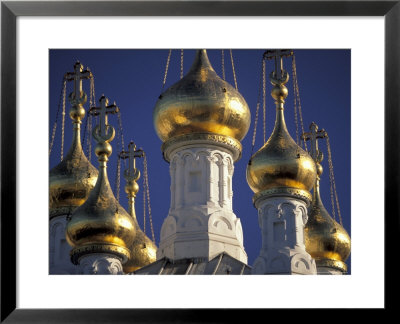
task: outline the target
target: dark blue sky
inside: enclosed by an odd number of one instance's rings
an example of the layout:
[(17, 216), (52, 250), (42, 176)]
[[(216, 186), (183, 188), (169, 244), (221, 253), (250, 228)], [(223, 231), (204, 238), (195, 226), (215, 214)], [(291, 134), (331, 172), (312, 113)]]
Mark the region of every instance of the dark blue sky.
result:
[[(162, 143), (157, 136), (153, 126), (153, 109), (161, 91), (168, 49), (153, 50), (56, 50), (49, 51), (50, 77), (49, 81), (50, 95), (49, 137), (55, 120), (59, 99), (62, 88), (62, 79), (65, 72), (72, 72), (74, 63), (78, 60), (86, 67), (90, 68), (95, 77), (96, 106), (102, 93), (120, 107), (125, 145), (131, 140), (144, 149), (148, 159), (151, 204), (156, 243), (159, 244), (161, 225), (168, 213), (170, 202), (170, 187), (169, 164), (163, 160), (160, 147)], [(344, 227), (351, 237), (351, 199), (350, 195), (351, 189), (350, 179), (351, 171), (350, 151), (351, 135), (351, 50), (336, 50), (295, 50), (300, 97), (303, 116), (304, 128), (308, 131), (310, 123), (314, 122), (329, 133), (336, 184)], [(261, 235), (257, 219), (257, 212), (252, 203), (253, 193), (246, 183), (246, 167), (250, 156), (261, 69), (261, 60), (264, 50), (233, 49), (233, 53), (238, 89), (248, 103), (252, 116), (252, 122), (248, 133), (242, 142), (243, 148), (242, 159), (236, 162), (233, 183), (233, 210), (242, 223), (244, 238), (244, 246), (248, 256), (248, 264), (252, 265), (258, 255), (261, 245)], [(328, 155), (325, 139), (319, 143), (325, 157), (322, 163), (324, 170), (321, 183), (321, 196), (327, 210), (331, 213)], [(296, 135), (293, 100), (292, 75), (288, 84), (289, 94), (285, 106), (285, 118), (290, 133), (295, 140)], [(173, 49), (165, 89), (180, 79), (180, 50)], [(267, 79), (266, 132), (268, 138), (272, 131), (275, 118), (275, 106), (270, 93), (271, 86)], [(55, 142), (50, 159), (50, 168), (54, 167), (60, 161), (61, 133), (61, 110), (60, 112)], [(108, 174), (111, 185), (114, 191), (117, 160), (117, 137), (112, 143), (113, 153), (110, 158)], [(210, 49), (207, 53), (215, 70), (221, 77), (221, 50)], [(65, 138), (64, 155), (68, 150), (71, 139), (72, 126), (68, 113), (70, 105), (67, 100), (66, 109)], [(137, 198), (136, 209), (139, 225), (143, 225), (142, 176), (139, 182), (141, 187)], [(225, 50), (225, 63), (226, 79), (234, 86), (229, 50)], [(260, 110), (255, 150), (263, 145), (262, 110)], [(184, 51), (184, 74), (189, 70), (194, 57), (194, 50), (188, 49)], [(128, 210), (124, 189), (125, 182), (121, 175), (120, 204)], [(108, 121), (118, 130), (118, 122), (116, 116), (111, 116)], [(284, 67), (291, 73), (291, 59), (284, 59)], [(273, 62), (268, 60), (266, 70), (268, 75), (273, 69)], [(84, 81), (83, 86), (89, 98), (89, 81)], [(96, 156), (92, 151), (92, 164), (98, 168)], [(72, 83), (67, 83), (67, 97), (72, 91)], [(151, 238), (148, 220), (146, 234)], [(143, 172), (143, 164), (140, 160), (137, 165)], [(82, 138), (85, 123), (86, 117), (82, 125)], [(84, 108), (89, 108), (89, 99)], [(349, 257), (348, 265), (351, 270)]]

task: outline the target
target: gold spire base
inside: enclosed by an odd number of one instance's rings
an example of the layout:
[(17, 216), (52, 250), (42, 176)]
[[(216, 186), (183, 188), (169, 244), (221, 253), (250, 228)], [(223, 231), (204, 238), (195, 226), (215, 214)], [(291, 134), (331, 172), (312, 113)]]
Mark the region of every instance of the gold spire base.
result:
[(86, 254), (101, 253), (111, 254), (115, 255), (120, 259), (122, 264), (126, 263), (130, 256), (130, 253), (128, 249), (118, 245), (110, 244), (94, 243), (92, 244), (82, 245), (71, 250), (70, 254), (71, 258), (71, 262), (76, 265), (80, 264), (79, 263), (79, 259)]

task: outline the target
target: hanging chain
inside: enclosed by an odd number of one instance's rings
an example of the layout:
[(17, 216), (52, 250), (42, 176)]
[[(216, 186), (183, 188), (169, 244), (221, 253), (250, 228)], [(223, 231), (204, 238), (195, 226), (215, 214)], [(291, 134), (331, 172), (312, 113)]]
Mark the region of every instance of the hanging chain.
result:
[[(118, 118), (119, 128), (120, 133), (121, 143), (122, 150), (126, 149), (125, 148), (124, 139), (123, 131), (122, 120), (120, 111), (119, 109), (117, 114)], [(124, 160), (124, 166), (126, 169), (126, 163), (127, 163), (125, 159)]]
[(116, 197), (116, 198), (119, 203), (120, 189), (120, 156), (119, 152), (120, 152), (124, 149), (121, 149), (120, 144), (121, 143), (120, 138), (120, 130), (115, 133), (117, 133), (117, 137), (116, 146), (118, 154), (117, 155), (117, 163), (116, 174), (115, 179), (114, 190)]
[(328, 158), (330, 173), (330, 178), (333, 188), (335, 198), (339, 220), (340, 223), (343, 227), (343, 224), (340, 209), (338, 197), (337, 193), (335, 180), (334, 175), (333, 164), (332, 159), (331, 148), (328, 134), (327, 137), (327, 142)]
[[(118, 153), (117, 160), (116, 183), (116, 198), (119, 203), (120, 197), (120, 186), (121, 168), (121, 159), (119, 154)], [(123, 150), (119, 151), (120, 152)]]
[(153, 226), (151, 209), (150, 198), (149, 182), (148, 178), (148, 174), (147, 159), (146, 154), (143, 154), (144, 174), (144, 191), (146, 192), (147, 200), (147, 208), (149, 216), (149, 220), (151, 229), (152, 239), (153, 243), (155, 243), (155, 239), (154, 230)]
[[(91, 162), (92, 145), (91, 141), (92, 131), (93, 116), (89, 114), (87, 118), (88, 127), (87, 138), (86, 145), (87, 143), (87, 154), (89, 162)], [(88, 166), (89, 168), (89, 163)]]
[(256, 134), (258, 122), (259, 113), (260, 103), (261, 92), (263, 77), (263, 72), (265, 68), (265, 62), (263, 57), (262, 62), (262, 71), (260, 75), (259, 86), (258, 93), (256, 110), (254, 128), (253, 132), (252, 145), (250, 158), (253, 154), (255, 144)]
[[(299, 125), (297, 110), (297, 104), (296, 85), (295, 77), (296, 73), (295, 70), (294, 61), (292, 57), (292, 68), (293, 84), (293, 88), (294, 112), (295, 119), (296, 133), (296, 141), (297, 145), (301, 145), (301, 143), (299, 141)], [(304, 135), (304, 132), (303, 133)]]
[(168, 55), (167, 61), (165, 69), (164, 77), (161, 91), (162, 92), (166, 83), (167, 76), (170, 60), (172, 51), (170, 48)]
[[(119, 109), (117, 113), (117, 114), (119, 129), (117, 132), (117, 152), (123, 152), (125, 148), (123, 132), (121, 113)], [(119, 153), (117, 156), (117, 164), (115, 182), (115, 188), (116, 198), (119, 203), (120, 195), (121, 172), (121, 157)], [(126, 163), (126, 159), (122, 159), (124, 160), (124, 164), (125, 170), (127, 166)]]
[(66, 88), (66, 82), (67, 82), (63, 76), (62, 87), (60, 94), (57, 111), (55, 121), (53, 126), (51, 139), (49, 149), (49, 157), (51, 153), (54, 143), (57, 125), (59, 113), (61, 105), (61, 101)]
[(263, 143), (267, 142), (266, 141), (266, 63), (264, 59), (263, 62), (262, 69), (263, 77), (262, 75), (263, 81), (263, 124), (264, 122), (263, 129)]
[[(84, 144), (86, 136), (86, 131), (88, 127), (86, 126), (88, 126), (88, 122), (89, 118), (86, 118), (85, 121), (85, 123), (83, 131), (83, 137), (82, 141)], [(80, 164), (82, 157), (82, 153), (79, 158), (78, 166), (79, 164), (80, 166)], [(89, 170), (89, 165), (87, 165), (87, 173)]]
[(225, 73), (224, 58), (224, 50), (221, 50), (221, 61), (222, 71), (222, 75), (224, 82), (226, 79)]
[[(92, 103), (94, 107), (95, 104), (95, 100), (96, 96), (95, 93), (94, 76), (91, 80), (90, 85), (90, 91), (92, 99)], [(99, 115), (95, 115), (95, 121), (96, 125), (99, 124)]]
[[(297, 75), (297, 72), (295, 59), (295, 55), (293, 53), (292, 58), (292, 65), (293, 77), (293, 81), (295, 89), (295, 95), (297, 98), (298, 109), (300, 120), (301, 127), (302, 133), (303, 134), (305, 133), (304, 128), (301, 105), (299, 90)], [(307, 152), (308, 150), (307, 143), (305, 139), (306, 138), (303, 138), (304, 148)]]
[(144, 175), (143, 180), (143, 232), (146, 233), (146, 189), (147, 187), (146, 182), (146, 178)]
[[(91, 162), (92, 148), (92, 133), (93, 121), (93, 117), (89, 112), (88, 115), (88, 129), (87, 148), (87, 154), (89, 162)], [(95, 94), (94, 79), (94, 75), (90, 80), (90, 89), (89, 93), (90, 93), (89, 107), (89, 111), (94, 106)]]
[(66, 87), (64, 87), (63, 96), (62, 113), (62, 129), (61, 134), (62, 132), (61, 145), (60, 159), (61, 161), (63, 160), (64, 142), (65, 121), (65, 116), (66, 98)]
[(180, 59), (181, 57), (180, 64), (180, 79), (184, 78), (183, 77), (183, 72), (184, 56), (184, 51), (185, 50), (181, 49), (181, 55)]
[(234, 65), (232, 50), (230, 48), (230, 55), (232, 67), (233, 74), (235, 86), (236, 90), (238, 90), (238, 88), (236, 76)]

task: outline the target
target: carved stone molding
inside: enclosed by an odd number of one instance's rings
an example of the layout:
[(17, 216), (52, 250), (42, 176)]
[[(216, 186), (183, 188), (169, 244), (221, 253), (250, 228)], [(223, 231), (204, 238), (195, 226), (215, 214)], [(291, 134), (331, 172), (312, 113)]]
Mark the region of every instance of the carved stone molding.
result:
[(175, 137), (163, 143), (161, 148), (164, 157), (167, 162), (171, 161), (173, 153), (173, 151), (182, 147), (190, 145), (210, 146), (211, 145), (220, 146), (230, 152), (235, 162), (241, 158), (242, 148), (241, 143), (237, 140), (228, 136), (214, 134), (208, 133), (195, 133), (193, 134), (187, 134)]
[(123, 274), (123, 268), (120, 260), (113, 255), (103, 254), (90, 254), (84, 256), (80, 258), (81, 274), (96, 274), (101, 275), (110, 274), (117, 275)]

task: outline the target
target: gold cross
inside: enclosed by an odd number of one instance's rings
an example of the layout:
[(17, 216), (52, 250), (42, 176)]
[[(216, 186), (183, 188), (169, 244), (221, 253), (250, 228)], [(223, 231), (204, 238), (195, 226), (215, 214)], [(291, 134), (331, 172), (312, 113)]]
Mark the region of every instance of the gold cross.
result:
[(320, 163), (322, 160), (322, 156), (319, 150), (318, 149), (318, 139), (321, 139), (327, 137), (327, 133), (324, 129), (318, 130), (318, 127), (313, 121), (310, 126), (310, 132), (307, 132), (302, 135), (303, 139), (307, 141), (308, 140), (312, 141), (311, 142), (311, 150), (310, 154), (313, 159), (317, 162)]
[(285, 71), (283, 68), (283, 57), (289, 57), (293, 55), (293, 51), (288, 49), (282, 49), (280, 50), (269, 50), (265, 51), (263, 55), (264, 59), (270, 60), (274, 59), (275, 63), (275, 67), (274, 76), (275, 79), (280, 80), (284, 78), (285, 76)]
[(82, 80), (85, 79), (89, 79), (93, 77), (92, 73), (89, 69), (83, 70), (83, 66), (78, 60), (74, 65), (74, 72), (67, 72), (64, 77), (67, 81), (74, 81), (74, 91), (72, 97), (76, 99), (80, 98), (80, 95), (82, 91)]
[(138, 180), (136, 179), (135, 179), (138, 174), (136, 167), (136, 158), (139, 158), (144, 157), (144, 151), (141, 149), (136, 150), (136, 144), (132, 141), (131, 141), (128, 146), (128, 151), (122, 151), (120, 154), (120, 158), (124, 159), (128, 158), (129, 160), (129, 166), (127, 170), (125, 170), (124, 174), (126, 178), (132, 178), (132, 180)]
[[(108, 99), (103, 94), (99, 100), (100, 104), (100, 107), (94, 107), (90, 108), (89, 113), (94, 116), (100, 115), (100, 119), (99, 124), (94, 130), (94, 136), (97, 141), (104, 141), (106, 142), (112, 140), (113, 136), (110, 135), (115, 132), (112, 126), (108, 125), (108, 114), (114, 114), (119, 112), (119, 107), (116, 106), (115, 101), (112, 105), (108, 105)], [(111, 132), (108, 131), (112, 128)]]

